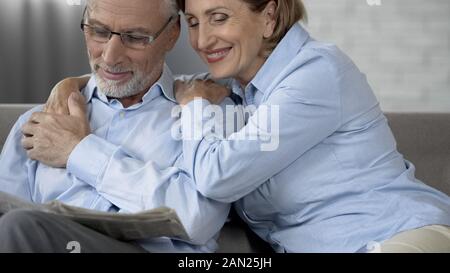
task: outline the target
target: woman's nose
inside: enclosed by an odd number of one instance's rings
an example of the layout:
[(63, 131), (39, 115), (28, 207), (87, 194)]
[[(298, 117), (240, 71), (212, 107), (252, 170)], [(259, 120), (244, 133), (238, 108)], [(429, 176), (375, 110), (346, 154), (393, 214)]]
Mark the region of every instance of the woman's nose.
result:
[(112, 35), (111, 39), (104, 45), (102, 57), (106, 65), (113, 66), (117, 64), (122, 62), (125, 56), (126, 47), (124, 45), (119, 35)]
[(202, 50), (208, 49), (212, 45), (214, 40), (214, 36), (211, 31), (211, 28), (206, 24), (204, 24), (199, 26), (198, 38), (197, 43), (198, 48)]

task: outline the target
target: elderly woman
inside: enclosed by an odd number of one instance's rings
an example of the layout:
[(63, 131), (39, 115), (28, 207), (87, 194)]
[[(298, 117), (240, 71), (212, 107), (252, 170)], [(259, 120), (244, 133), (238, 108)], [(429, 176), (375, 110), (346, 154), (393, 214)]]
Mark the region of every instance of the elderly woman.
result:
[[(185, 168), (191, 175), (198, 190), (207, 197), (224, 202), (234, 202), (237, 212), (259, 236), (271, 244), (277, 252), (349, 252), (366, 251), (372, 246), (380, 246), (379, 250), (385, 252), (450, 251), (450, 198), (414, 178), (414, 166), (397, 151), (393, 135), (366, 78), (346, 55), (332, 45), (315, 41), (298, 22), (306, 17), (305, 8), (300, 0), (187, 0), (178, 2), (186, 17), (192, 46), (207, 65), (213, 79), (231, 78), (230, 89), (237, 102), (256, 108), (246, 120), (243, 128), (225, 139), (207, 130), (200, 130), (201, 138), (183, 138)], [(217, 101), (217, 88), (223, 88), (209, 82), (194, 81), (178, 84), (176, 96), (179, 103), (183, 106), (182, 121), (183, 134), (191, 124), (204, 125), (208, 120), (207, 111), (192, 115), (198, 105), (204, 108)], [(268, 139), (277, 139), (277, 145), (271, 149), (261, 149)], [(269, 124), (261, 124), (261, 117), (265, 117)]]

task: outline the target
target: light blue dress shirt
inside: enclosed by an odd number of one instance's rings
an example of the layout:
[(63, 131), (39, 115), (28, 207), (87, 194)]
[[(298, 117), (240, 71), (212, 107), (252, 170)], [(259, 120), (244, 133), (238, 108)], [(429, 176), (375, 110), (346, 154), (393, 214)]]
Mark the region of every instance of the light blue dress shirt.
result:
[[(413, 164), (404, 159), (397, 149), (394, 137), (364, 74), (360, 72), (351, 60), (334, 46), (313, 40), (299, 23), (292, 27), (248, 86), (243, 91), (236, 81), (231, 84), (234, 93), (240, 95), (244, 105), (254, 105), (258, 109), (246, 121), (245, 128), (225, 139), (212, 134), (203, 127), (210, 119), (206, 114), (192, 115), (196, 108), (207, 109), (209, 103), (205, 100), (195, 100), (184, 107), (182, 118), (182, 133), (194, 130), (203, 137), (198, 139), (184, 138), (183, 150), (185, 166), (203, 195), (224, 202), (237, 201), (235, 206), (238, 213), (260, 237), (271, 243), (277, 252), (351, 252), (364, 251), (367, 244), (384, 241), (399, 232), (433, 224), (450, 225), (450, 197), (415, 179)], [(269, 113), (267, 120), (274, 122), (270, 117), (271, 113), (275, 113), (279, 106), (279, 132), (269, 130), (276, 125), (262, 126), (257, 119), (263, 116), (262, 109)], [(261, 151), (262, 144), (269, 139), (279, 137), (279, 146), (273, 151)], [(251, 140), (247, 136), (261, 136), (256, 140)]]
[(101, 211), (137, 212), (162, 206), (170, 207), (176, 210), (192, 240), (188, 243), (166, 238), (149, 239), (138, 243), (151, 252), (211, 252), (217, 248), (216, 238), (227, 217), (231, 205), (206, 199), (197, 192), (190, 176), (180, 168), (174, 167), (183, 162), (182, 157), (182, 142), (172, 137), (173, 128), (179, 118), (173, 117), (172, 112), (175, 103), (173, 97), (173, 76), (166, 66), (163, 75), (143, 98), (142, 102), (126, 109), (116, 100), (110, 100), (96, 88), (95, 78), (91, 78), (83, 93), (87, 100), (88, 115), (92, 133), (79, 144), (71, 154), (66, 169), (51, 168), (35, 161), (29, 160), (21, 144), (21, 128), (33, 112), (40, 111), (43, 107), (38, 107), (21, 116), (9, 135), (0, 158), (0, 191), (12, 194), (32, 202), (41, 203), (58, 200), (70, 205)]

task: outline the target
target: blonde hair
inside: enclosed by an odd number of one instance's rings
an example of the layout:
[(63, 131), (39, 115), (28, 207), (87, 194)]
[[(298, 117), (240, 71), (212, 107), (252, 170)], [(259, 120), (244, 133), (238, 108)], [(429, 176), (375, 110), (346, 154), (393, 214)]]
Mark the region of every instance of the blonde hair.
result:
[[(273, 35), (265, 40), (265, 54), (269, 55), (278, 44), (284, 37), (292, 26), (300, 21), (307, 21), (307, 12), (302, 0), (240, 0), (248, 5), (250, 9), (254, 12), (262, 12), (270, 1), (275, 1), (277, 5), (277, 8), (275, 16), (276, 23)], [(185, 0), (177, 0), (178, 6), (184, 13), (185, 9)]]

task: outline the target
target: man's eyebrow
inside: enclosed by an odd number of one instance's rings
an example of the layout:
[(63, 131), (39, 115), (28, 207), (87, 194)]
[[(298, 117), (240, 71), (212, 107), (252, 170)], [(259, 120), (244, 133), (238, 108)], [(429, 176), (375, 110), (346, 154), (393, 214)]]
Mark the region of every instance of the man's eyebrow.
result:
[(95, 19), (93, 19), (87, 18), (86, 20), (89, 24), (93, 24), (98, 25), (102, 27), (110, 29), (109, 28), (106, 24), (105, 24)]
[[(145, 28), (141, 27), (136, 27), (127, 29), (123, 30), (120, 30), (120, 32), (125, 33), (137, 33), (149, 35), (151, 34), (149, 30)], [(87, 19), (87, 20), (90, 24), (94, 24), (105, 28), (111, 30), (110, 27), (103, 23), (95, 19)]]
[(121, 32), (128, 33), (137, 33), (150, 35), (151, 33), (148, 29), (141, 27), (138, 27), (134, 28), (126, 29), (123, 31)]
[[(219, 9), (228, 9), (227, 7), (223, 6), (219, 6), (212, 8), (208, 9), (203, 13), (206, 15), (208, 15), (214, 12)], [(189, 13), (185, 13), (185, 16), (188, 16), (195, 17), (195, 16)]]

